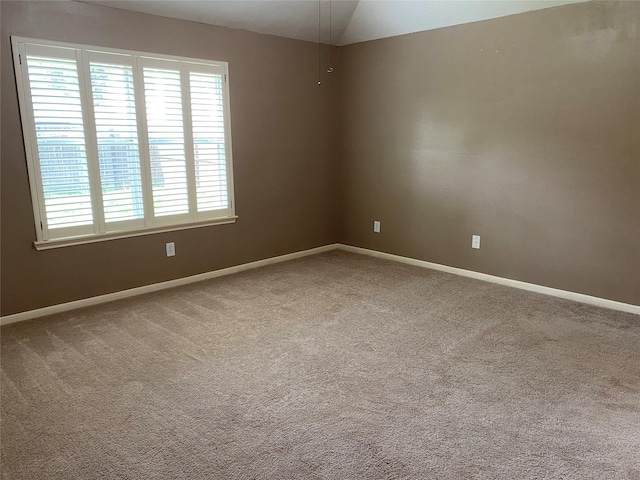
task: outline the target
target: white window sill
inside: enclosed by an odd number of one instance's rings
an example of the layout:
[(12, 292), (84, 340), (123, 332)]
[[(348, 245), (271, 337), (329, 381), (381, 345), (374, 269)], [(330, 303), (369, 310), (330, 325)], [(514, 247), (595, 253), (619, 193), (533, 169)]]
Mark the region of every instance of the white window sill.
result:
[(83, 236), (34, 242), (35, 249), (39, 251), (78, 245), (101, 242), (160, 233), (191, 229), (217, 225), (235, 223), (238, 217), (234, 216), (225, 217), (198, 223), (193, 223), (181, 225), (165, 226), (140, 230), (114, 232), (104, 234)]

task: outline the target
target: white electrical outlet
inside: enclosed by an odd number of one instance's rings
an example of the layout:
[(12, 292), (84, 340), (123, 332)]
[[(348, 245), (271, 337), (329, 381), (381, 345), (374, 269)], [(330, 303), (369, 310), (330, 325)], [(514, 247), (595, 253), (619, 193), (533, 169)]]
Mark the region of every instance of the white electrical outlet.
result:
[(170, 243), (166, 243), (166, 253), (167, 257), (175, 256), (175, 243), (173, 242), (168, 242)]
[(379, 221), (374, 221), (373, 231), (376, 233), (380, 233), (381, 226), (381, 222)]
[(480, 249), (480, 241), (481, 237), (478, 235), (472, 235), (472, 248), (476, 249)]

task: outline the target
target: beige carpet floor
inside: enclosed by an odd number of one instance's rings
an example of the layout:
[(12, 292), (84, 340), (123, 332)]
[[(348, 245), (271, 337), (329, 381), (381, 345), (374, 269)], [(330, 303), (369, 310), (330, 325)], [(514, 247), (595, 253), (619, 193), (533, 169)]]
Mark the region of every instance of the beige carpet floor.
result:
[(1, 328), (1, 451), (2, 479), (640, 479), (640, 317), (589, 306), (442, 273), (336, 251), (162, 292)]

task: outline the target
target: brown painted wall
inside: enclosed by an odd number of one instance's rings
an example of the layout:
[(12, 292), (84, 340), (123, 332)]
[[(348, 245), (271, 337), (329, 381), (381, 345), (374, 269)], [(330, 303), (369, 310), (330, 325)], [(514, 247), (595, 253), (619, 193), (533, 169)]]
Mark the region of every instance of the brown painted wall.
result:
[[(336, 80), (326, 78), (321, 89), (317, 87), (317, 46), (309, 43), (73, 2), (15, 2), (1, 1), (1, 221), (1, 315), (9, 314), (199, 273), (331, 243), (336, 240), (335, 187), (332, 178), (336, 156)], [(217, 226), (38, 252), (32, 246), (35, 234), (9, 39), (11, 34), (16, 35), (157, 53), (221, 60), (229, 62), (237, 222), (232, 225)], [(163, 248), (166, 241), (175, 241), (177, 256), (167, 259)]]
[[(342, 177), (342, 210), (340, 242), (634, 304), (640, 304), (640, 2), (590, 2), (349, 46), (341, 49), (340, 102), (340, 161)], [(482, 235), (481, 250), (470, 249), (471, 234)], [(382, 221), (382, 234), (373, 234), (372, 220)]]

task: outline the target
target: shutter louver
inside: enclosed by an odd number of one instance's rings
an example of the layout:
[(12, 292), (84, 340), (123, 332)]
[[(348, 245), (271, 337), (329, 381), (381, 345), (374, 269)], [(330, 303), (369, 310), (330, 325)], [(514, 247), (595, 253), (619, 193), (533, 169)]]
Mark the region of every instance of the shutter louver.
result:
[(154, 216), (156, 217), (189, 213), (189, 207), (187, 183), (180, 71), (150, 68), (144, 67), (144, 82), (151, 169)]
[(197, 208), (199, 212), (228, 208), (224, 113), (222, 74), (207, 74), (195, 72), (190, 72), (190, 89), (196, 184)]
[(93, 218), (80, 91), (76, 61), (68, 59), (46, 58), (28, 55), (27, 60), (28, 74), (35, 126), (37, 147), (47, 223), (49, 229), (83, 226), (93, 224)]
[(90, 67), (101, 183), (106, 223), (144, 218), (143, 196), (138, 143), (138, 135), (135, 105), (133, 70), (132, 66), (96, 63), (92, 62)]

